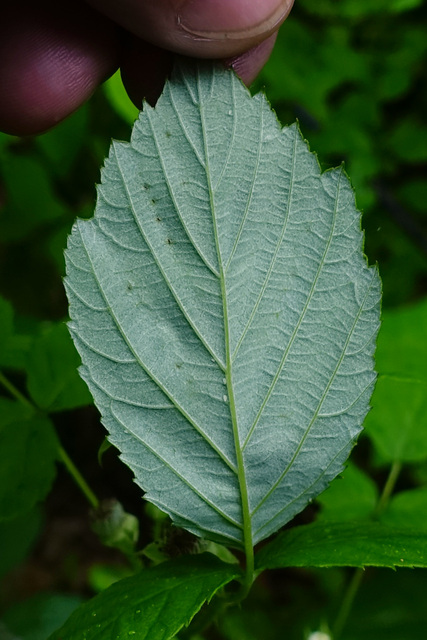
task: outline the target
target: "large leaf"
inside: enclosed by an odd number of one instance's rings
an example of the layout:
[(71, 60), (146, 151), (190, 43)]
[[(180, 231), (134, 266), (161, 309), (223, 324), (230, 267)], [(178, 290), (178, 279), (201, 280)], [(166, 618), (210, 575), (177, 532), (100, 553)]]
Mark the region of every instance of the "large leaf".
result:
[(182, 557), (142, 571), (136, 575), (117, 582), (74, 612), (62, 628), (51, 635), (50, 640), (99, 640), (127, 640), (132, 637), (142, 640), (167, 640), (173, 637), (183, 626), (188, 624), (205, 602), (210, 600), (217, 591), (235, 578), (240, 577), (240, 569), (234, 565), (224, 564), (209, 553), (196, 556)]
[(134, 128), (131, 144), (114, 143), (103, 173), (95, 219), (76, 223), (67, 249), (67, 285), (72, 321), (70, 328), (84, 365), (83, 372), (111, 436), (149, 500), (171, 515), (175, 522), (193, 532), (230, 545), (249, 547), (279, 529), (326, 487), (340, 471), (360, 431), (374, 383), (372, 354), (378, 325), (380, 285), (376, 269), (368, 269), (362, 251), (362, 234), (351, 188), (342, 168), (322, 175), (315, 156), (310, 153), (296, 126), (281, 129), (262, 94), (252, 97), (233, 74), (209, 65), (197, 67), (180, 65), (154, 110), (147, 105)]
[(258, 571), (269, 568), (298, 567), (324, 567), (351, 566), (355, 567), (374, 566), (394, 568), (398, 566), (427, 568), (427, 536), (424, 531), (415, 531), (390, 527), (378, 522), (363, 521), (357, 522), (325, 523), (321, 522), (305, 526), (295, 527), (281, 533), (256, 555)]

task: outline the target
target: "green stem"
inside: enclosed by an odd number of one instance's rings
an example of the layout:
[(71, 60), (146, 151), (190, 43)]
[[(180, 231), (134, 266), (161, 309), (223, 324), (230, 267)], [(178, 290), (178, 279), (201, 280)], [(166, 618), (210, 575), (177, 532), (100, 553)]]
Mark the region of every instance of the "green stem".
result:
[(209, 191), (210, 207), (212, 216), (215, 244), (219, 269), (217, 276), (220, 282), (221, 294), (223, 306), (223, 316), (225, 339), (225, 352), (226, 357), (224, 374), (227, 391), (227, 395), (225, 399), (229, 404), (237, 464), (237, 473), (241, 499), (244, 547), (246, 558), (246, 571), (241, 591), (242, 595), (240, 600), (247, 596), (254, 579), (254, 556), (252, 534), (252, 521), (249, 503), (247, 481), (242, 448), (239, 435), (237, 415), (232, 377), (232, 359), (227, 297), (226, 276), (226, 267), (223, 263), (221, 254), (217, 221), (215, 214), (214, 189), (212, 185), (209, 167), (209, 158), (207, 152), (208, 146), (206, 138), (206, 128), (204, 120), (204, 109), (200, 102), (200, 114), (205, 154), (206, 178)]
[[(343, 599), (334, 624), (332, 628), (333, 636), (334, 640), (339, 640), (348, 618), (355, 598), (359, 589), (365, 573), (363, 569), (356, 569), (353, 574), (345, 592)], [(373, 518), (378, 518), (386, 509), (394, 490), (399, 475), (403, 465), (398, 461), (394, 461), (391, 466), (387, 479), (372, 515)]]
[(354, 601), (362, 581), (364, 574), (364, 570), (359, 568), (355, 570), (347, 587), (336, 619), (332, 629), (332, 633), (334, 640), (339, 640), (346, 623)]
[(27, 407), (32, 409), (33, 411), (37, 411), (36, 407), (7, 379), (0, 370), (0, 382), (7, 391), (19, 402)]
[(402, 463), (399, 461), (394, 461), (392, 465), (388, 476), (382, 492), (375, 509), (373, 515), (376, 519), (384, 512), (388, 505), (390, 499), (395, 487), (395, 485), (402, 468)]
[[(93, 508), (97, 508), (99, 505), (99, 501), (75, 465), (61, 445), (59, 445), (58, 448), (59, 459), (64, 465)], [(43, 413), (12, 384), (4, 375), (0, 370), (0, 382), (7, 391), (21, 404), (29, 408), (35, 413)]]
[(58, 451), (60, 459), (73, 479), (87, 499), (91, 506), (95, 509), (99, 507), (99, 500), (90, 488), (85, 480), (71, 459), (61, 445), (59, 445)]

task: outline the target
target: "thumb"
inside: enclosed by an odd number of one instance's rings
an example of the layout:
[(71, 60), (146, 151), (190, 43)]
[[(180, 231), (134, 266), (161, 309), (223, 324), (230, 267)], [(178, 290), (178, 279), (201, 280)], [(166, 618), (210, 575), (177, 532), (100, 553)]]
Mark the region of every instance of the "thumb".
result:
[(293, 0), (123, 0), (119, 3), (115, 0), (88, 0), (93, 6), (140, 38), (162, 48), (193, 57), (222, 58), (234, 56), (254, 47), (274, 33), (289, 13), (293, 4)]

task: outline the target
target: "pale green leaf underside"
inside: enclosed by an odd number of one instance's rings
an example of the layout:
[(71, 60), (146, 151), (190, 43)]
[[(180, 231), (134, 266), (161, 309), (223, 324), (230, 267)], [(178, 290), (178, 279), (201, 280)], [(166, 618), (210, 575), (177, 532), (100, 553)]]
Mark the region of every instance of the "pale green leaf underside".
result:
[(379, 319), (380, 284), (376, 270), (368, 268), (362, 252), (362, 234), (351, 188), (342, 168), (321, 175), (316, 157), (310, 153), (296, 126), (281, 128), (263, 95), (252, 97), (232, 73), (209, 65), (197, 67), (181, 61), (154, 110), (146, 105), (134, 128), (131, 143), (113, 143), (103, 174), (94, 219), (76, 223), (67, 250), (67, 285), (72, 321), (70, 328), (83, 362), (83, 372), (111, 437), (149, 500), (171, 515), (176, 523), (196, 533), (233, 546), (259, 542), (291, 519), (339, 473), (365, 418), (374, 381), (373, 354)]

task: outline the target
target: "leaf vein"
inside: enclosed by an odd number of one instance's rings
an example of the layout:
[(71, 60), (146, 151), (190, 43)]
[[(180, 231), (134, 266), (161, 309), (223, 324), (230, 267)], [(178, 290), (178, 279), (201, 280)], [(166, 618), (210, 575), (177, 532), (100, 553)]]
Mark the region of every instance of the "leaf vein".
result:
[(155, 251), (153, 246), (149, 241), (138, 219), (133, 201), (131, 195), (128, 191), (122, 168), (117, 157), (117, 165), (122, 176), (122, 183), (126, 191), (130, 207), (141, 235), (147, 245), (160, 272), (164, 280), (164, 281), (172, 295), (175, 302), (189, 325), (202, 344), (215, 361), (221, 370), (225, 371), (225, 365), (206, 341), (191, 319), (188, 315), (180, 300), (178, 295), (173, 286), (170, 280), (167, 276)]
[(285, 364), (291, 349), (308, 309), (313, 296), (331, 244), (333, 237), (336, 221), (340, 187), (340, 182), (342, 175), (342, 170), (338, 183), (332, 222), (329, 237), (325, 245), (324, 252), (321, 259), (314, 279), (310, 290), (303, 308), (287, 346), (284, 352), (275, 375), (252, 425), (243, 444), (243, 450), (246, 447), (255, 429), (273, 391)]
[(285, 469), (260, 502), (253, 510), (252, 515), (256, 512), (275, 490), (289, 471), (301, 451), (304, 444), (316, 420), (319, 416), (319, 412), (337, 374), (346, 354), (351, 337), (356, 327), (362, 312), (364, 311), (364, 304), (371, 289), (374, 277), (374, 271), (363, 300), (356, 315), (339, 358), (328, 382), (324, 390), (307, 428), (297, 448), (290, 461)]
[[(137, 362), (147, 374), (164, 393), (171, 402), (180, 412), (183, 416), (208, 443), (233, 472), (237, 472), (235, 466), (227, 457), (202, 430), (198, 425), (177, 401), (173, 396), (156, 377), (153, 373), (145, 364), (134, 350), (120, 324), (110, 305), (109, 305), (111, 317), (116, 325), (119, 332), (128, 348), (135, 358)], [(82, 244), (86, 251), (89, 262), (92, 267), (92, 271), (100, 292), (108, 305), (108, 301), (93, 267), (90, 256), (81, 234), (80, 235)]]

